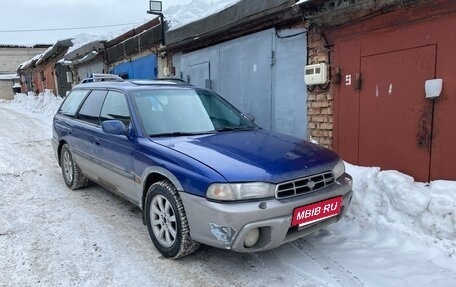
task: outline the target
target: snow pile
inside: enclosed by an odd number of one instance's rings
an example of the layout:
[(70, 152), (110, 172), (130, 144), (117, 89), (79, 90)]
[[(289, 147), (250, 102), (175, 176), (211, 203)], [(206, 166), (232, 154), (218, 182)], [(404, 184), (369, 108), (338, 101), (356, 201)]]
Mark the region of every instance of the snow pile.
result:
[(29, 92), (28, 95), (21, 93), (15, 95), (13, 102), (18, 104), (31, 111), (37, 113), (42, 113), (48, 115), (54, 115), (59, 107), (63, 100), (61, 97), (55, 96), (51, 90), (45, 90), (45, 92), (38, 95), (38, 97), (34, 92)]
[(225, 9), (240, 1), (241, 0), (193, 0), (188, 3), (176, 5), (171, 6), (164, 11), (165, 17), (171, 30), (183, 26), (187, 24), (209, 16)]
[(353, 176), (353, 182), (354, 198), (347, 214), (349, 218), (362, 222), (372, 223), (407, 231), (411, 233), (423, 233), (441, 239), (456, 239), (456, 182), (440, 180), (431, 182), (427, 184), (415, 182), (412, 177), (393, 170), (382, 171), (378, 168), (367, 168), (346, 164), (347, 172)]

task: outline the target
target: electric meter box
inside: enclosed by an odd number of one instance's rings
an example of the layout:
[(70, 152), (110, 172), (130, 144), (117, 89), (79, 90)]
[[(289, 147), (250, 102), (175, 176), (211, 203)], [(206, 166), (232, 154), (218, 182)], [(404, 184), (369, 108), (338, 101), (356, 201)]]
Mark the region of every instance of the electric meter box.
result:
[(320, 63), (318, 64), (314, 64), (305, 66), (304, 80), (306, 85), (314, 85), (323, 84), (327, 83), (328, 78), (328, 67), (326, 63)]

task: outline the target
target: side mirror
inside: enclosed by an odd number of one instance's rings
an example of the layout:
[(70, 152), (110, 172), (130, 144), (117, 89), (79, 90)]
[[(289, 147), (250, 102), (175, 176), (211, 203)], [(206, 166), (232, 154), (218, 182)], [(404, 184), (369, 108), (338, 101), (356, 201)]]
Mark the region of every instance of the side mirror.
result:
[(116, 120), (107, 120), (102, 123), (102, 129), (104, 133), (115, 135), (125, 135), (127, 132), (127, 130), (125, 126), (122, 121)]
[(249, 113), (248, 113), (244, 115), (246, 116), (245, 117), (250, 120), (250, 121), (255, 122), (256, 119), (255, 116)]

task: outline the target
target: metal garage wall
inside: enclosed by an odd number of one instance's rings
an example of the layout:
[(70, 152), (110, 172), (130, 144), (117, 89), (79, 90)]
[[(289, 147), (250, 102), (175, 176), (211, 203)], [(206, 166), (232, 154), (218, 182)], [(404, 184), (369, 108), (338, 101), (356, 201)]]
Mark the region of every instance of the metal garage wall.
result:
[(103, 73), (104, 71), (104, 65), (102, 61), (97, 61), (99, 62), (93, 62), (86, 64), (80, 64), (77, 71), (78, 75), (79, 81), (89, 77), (94, 73)]
[[(305, 138), (307, 137), (307, 112), (306, 105), (307, 93), (303, 78), (303, 69), (306, 62), (306, 40), (305, 33), (288, 38), (278, 38), (273, 28), (186, 54), (177, 54), (173, 56), (173, 63), (176, 69), (177, 76), (197, 86), (211, 89), (220, 94), (243, 112), (255, 115), (257, 124), (267, 129)], [(299, 29), (280, 31), (280, 36), (294, 35), (304, 31)]]
[(118, 64), (114, 67), (112, 71), (114, 74), (121, 75), (127, 74), (129, 79), (156, 79), (157, 55), (151, 54), (131, 61)]
[(220, 92), (230, 101), (236, 106), (240, 107), (243, 112), (255, 115), (257, 123), (265, 129), (273, 130), (274, 117), (272, 115), (272, 73), (273, 61), (272, 57), (273, 45), (273, 30), (267, 30), (221, 44), (219, 49), (220, 53)]
[(72, 87), (71, 88), (71, 83), (68, 82), (67, 76), (67, 72), (70, 72), (70, 66), (66, 65), (61, 64), (63, 63), (57, 63), (55, 66), (55, 78), (56, 82), (57, 90), (55, 94), (61, 97), (65, 97)]
[(278, 31), (278, 35), (283, 38), (275, 37), (275, 62), (273, 70), (273, 99), (274, 123), (273, 130), (279, 131), (284, 133), (302, 138), (307, 138), (307, 88), (304, 82), (304, 68), (307, 58), (307, 39), (303, 29), (290, 29), (288, 30)]

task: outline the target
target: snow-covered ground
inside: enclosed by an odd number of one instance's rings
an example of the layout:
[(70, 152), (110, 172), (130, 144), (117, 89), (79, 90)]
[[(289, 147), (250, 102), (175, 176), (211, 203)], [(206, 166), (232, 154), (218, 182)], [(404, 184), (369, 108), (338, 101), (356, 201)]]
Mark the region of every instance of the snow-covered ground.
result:
[(343, 220), (317, 233), (270, 251), (254, 254), (241, 254), (209, 247), (204, 247), (188, 257), (176, 261), (163, 259), (152, 245), (138, 209), (96, 185), (77, 191), (72, 191), (66, 188), (50, 145), (52, 116), (61, 100), (49, 93), (38, 96), (16, 95), (14, 102), (0, 102), (0, 258), (0, 286), (128, 286), (132, 285), (153, 286), (383, 286), (456, 286), (456, 182), (436, 181), (427, 184), (414, 182), (412, 178), (399, 172), (347, 165), (347, 171), (354, 176), (354, 199), (347, 215)]

